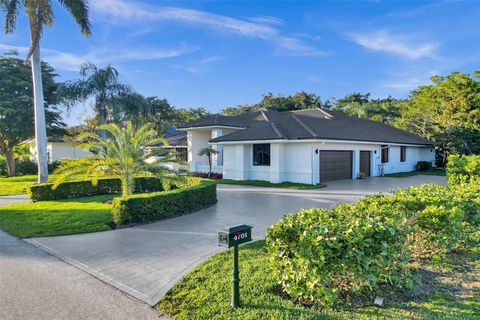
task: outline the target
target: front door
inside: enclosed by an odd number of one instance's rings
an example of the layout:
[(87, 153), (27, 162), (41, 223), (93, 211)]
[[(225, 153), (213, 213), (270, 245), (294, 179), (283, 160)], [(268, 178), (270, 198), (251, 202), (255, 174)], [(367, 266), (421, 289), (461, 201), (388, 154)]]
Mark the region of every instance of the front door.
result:
[(362, 173), (367, 177), (371, 176), (371, 151), (360, 151), (360, 172)]

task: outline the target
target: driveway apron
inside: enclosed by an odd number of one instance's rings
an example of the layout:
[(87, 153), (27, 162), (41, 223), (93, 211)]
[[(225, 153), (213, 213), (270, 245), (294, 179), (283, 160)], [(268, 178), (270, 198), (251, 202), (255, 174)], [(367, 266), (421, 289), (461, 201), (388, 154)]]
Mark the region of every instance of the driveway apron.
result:
[(41, 248), (80, 269), (151, 305), (156, 304), (167, 291), (183, 276), (202, 261), (224, 249), (217, 246), (217, 231), (222, 228), (239, 224), (247, 224), (253, 226), (252, 234), (255, 241), (264, 238), (268, 227), (285, 215), (302, 209), (315, 207), (330, 208), (340, 203), (352, 203), (367, 195), (380, 192), (388, 192), (395, 188), (424, 183), (432, 183), (445, 184), (445, 178), (432, 176), (417, 176), (406, 178), (370, 178), (366, 180), (349, 180), (330, 182), (326, 188), (315, 190), (293, 190), (227, 185), (218, 185), (218, 204), (195, 213), (146, 225), (110, 231), (77, 235), (27, 239), (30, 243)]

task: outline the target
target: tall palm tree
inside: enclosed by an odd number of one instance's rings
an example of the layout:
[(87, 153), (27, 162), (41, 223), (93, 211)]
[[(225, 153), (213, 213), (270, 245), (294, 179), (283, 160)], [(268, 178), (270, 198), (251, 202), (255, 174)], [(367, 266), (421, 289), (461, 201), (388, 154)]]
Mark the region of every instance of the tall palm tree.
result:
[(209, 173), (208, 177), (210, 178), (211, 177), (212, 169), (212, 157), (217, 154), (218, 154), (218, 152), (217, 150), (212, 148), (213, 147), (206, 147), (201, 149), (200, 149), (198, 153), (198, 156), (205, 156), (208, 158), (209, 166)]
[(86, 178), (93, 178), (94, 185), (101, 175), (105, 175), (117, 177), (121, 180), (122, 192), (122, 198), (132, 194), (135, 188), (134, 181), (134, 177), (138, 175), (149, 176), (156, 176), (164, 178), (175, 178), (167, 167), (158, 164), (169, 162), (176, 162), (175, 158), (171, 155), (160, 151), (156, 153), (153, 151), (147, 152), (147, 147), (156, 144), (165, 144), (165, 140), (161, 138), (156, 138), (156, 132), (151, 124), (147, 124), (139, 128), (135, 128), (131, 122), (128, 122), (126, 126), (115, 124), (103, 124), (99, 128), (109, 133), (107, 140), (98, 134), (86, 132), (77, 136), (76, 139), (79, 143), (80, 148), (91, 151), (95, 155), (68, 162), (58, 168), (55, 172), (57, 176), (54, 182), (54, 189), (69, 177), (80, 174), (84, 174)]
[[(113, 99), (122, 95), (131, 93), (131, 88), (127, 85), (120, 82), (118, 71), (110, 65), (103, 68), (98, 68), (94, 63), (86, 63), (81, 66), (80, 71), (81, 79), (69, 82), (65, 86), (65, 96), (72, 95), (68, 98), (72, 103), (76, 103), (80, 101), (84, 101), (89, 98), (94, 98), (94, 109), (97, 119), (100, 124), (106, 123), (109, 117), (111, 117), (114, 109), (113, 104)], [(103, 138), (106, 138), (106, 131), (99, 132)]]
[[(46, 124), (41, 70), (40, 47), (40, 42), (44, 26), (51, 27), (55, 17), (53, 12), (51, 0), (0, 0), (0, 9), (5, 12), (5, 34), (12, 34), (15, 30), (19, 7), (23, 5), (24, 9), (29, 21), (30, 35), (30, 47), (25, 60), (31, 60), (34, 97), (35, 131), (38, 169), (38, 182), (40, 183), (48, 180)], [(81, 29), (83, 35), (88, 36), (92, 33), (88, 16), (89, 9), (87, 4), (87, 0), (58, 0), (59, 3), (67, 9), (74, 18)]]

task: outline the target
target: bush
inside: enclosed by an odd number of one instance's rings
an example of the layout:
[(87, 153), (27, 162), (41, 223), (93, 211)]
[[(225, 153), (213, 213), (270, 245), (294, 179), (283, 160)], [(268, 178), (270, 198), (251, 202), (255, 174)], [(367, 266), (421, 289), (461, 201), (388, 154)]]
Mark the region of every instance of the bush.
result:
[(480, 155), (470, 155), (466, 156), (456, 155), (451, 155), (448, 157), (447, 168), (447, 177), (449, 185), (454, 185), (464, 183), (471, 183), (469, 182), (480, 184)]
[(430, 171), (432, 168), (432, 163), (429, 161), (418, 161), (416, 165), (416, 170), (421, 171)]
[(284, 291), (297, 301), (331, 306), (340, 297), (345, 297), (355, 292), (375, 288), (380, 282), (395, 282), (399, 284), (408, 284), (408, 278), (404, 268), (409, 256), (414, 259), (429, 258), (435, 255), (442, 255), (452, 250), (459, 250), (480, 245), (480, 185), (471, 181), (467, 184), (448, 186), (430, 185), (416, 186), (397, 190), (391, 197), (379, 194), (364, 198), (354, 205), (339, 205), (332, 210), (318, 209), (304, 210), (284, 218), (268, 230), (267, 242), (273, 255), (273, 269)]
[(340, 297), (345, 298), (352, 294), (377, 287), (379, 283), (392, 282), (400, 285), (408, 283), (409, 279), (406, 264), (409, 258), (406, 242), (411, 228), (397, 223), (384, 214), (377, 214), (367, 217), (358, 214), (353, 205), (343, 205), (334, 210), (318, 209), (308, 209), (285, 217), (268, 229), (267, 243), (272, 256), (274, 273), (285, 292), (298, 302), (326, 306), (334, 305)]
[[(30, 185), (27, 190), (30, 195), (30, 198), (34, 201), (46, 201), (88, 196), (106, 194), (121, 194), (121, 184), (119, 178), (101, 178), (96, 185), (93, 185), (91, 180), (67, 181), (58, 185), (56, 189), (52, 189), (53, 183), (49, 183)], [(135, 180), (135, 192), (138, 193), (163, 191), (166, 187), (164, 182), (162, 180), (155, 177), (137, 177)]]
[(192, 174), (194, 175), (192, 176), (202, 178), (217, 179), (221, 179), (223, 178), (223, 174), (219, 173), (212, 172), (210, 176), (209, 175), (208, 173), (200, 172), (196, 172)]
[[(38, 171), (37, 163), (29, 159), (24, 160), (15, 160), (16, 172), (16, 176), (31, 175), (37, 175)], [(7, 166), (5, 158), (1, 157), (0, 160), (0, 176), (7, 176), (8, 174)], [(48, 164), (48, 172), (51, 173), (62, 163), (57, 160), (53, 162)]]
[(191, 178), (177, 187), (180, 188), (169, 191), (135, 195), (130, 196), (126, 198), (115, 198), (113, 202), (112, 215), (112, 220), (115, 224), (120, 225), (149, 222), (161, 219), (174, 217), (197, 210), (216, 203), (216, 184), (212, 182), (196, 178)]

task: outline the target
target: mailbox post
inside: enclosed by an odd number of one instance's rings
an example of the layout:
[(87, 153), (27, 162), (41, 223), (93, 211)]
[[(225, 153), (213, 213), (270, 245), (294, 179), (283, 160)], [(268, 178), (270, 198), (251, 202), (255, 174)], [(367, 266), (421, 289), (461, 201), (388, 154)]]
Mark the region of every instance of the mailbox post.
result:
[(229, 248), (233, 247), (233, 258), (232, 299), (231, 306), (235, 308), (240, 307), (240, 293), (239, 284), (240, 280), (239, 276), (238, 259), (238, 245), (244, 243), (248, 242), (252, 240), (251, 235), (251, 231), (252, 227), (247, 225), (240, 225), (235, 227), (227, 228), (218, 231), (218, 244), (225, 247)]

